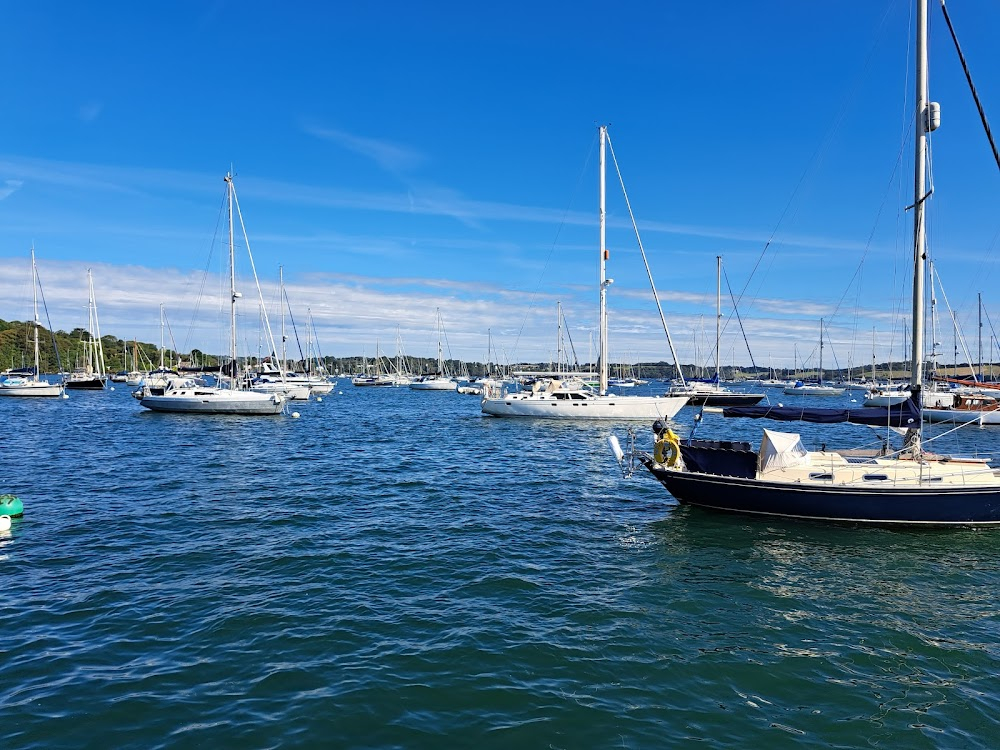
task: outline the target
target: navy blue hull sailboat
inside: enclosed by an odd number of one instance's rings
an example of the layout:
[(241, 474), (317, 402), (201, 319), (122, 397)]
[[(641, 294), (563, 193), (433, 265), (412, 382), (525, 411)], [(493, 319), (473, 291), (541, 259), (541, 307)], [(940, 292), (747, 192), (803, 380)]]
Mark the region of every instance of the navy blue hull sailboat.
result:
[(797, 434), (765, 430), (759, 450), (754, 451), (748, 442), (693, 439), (682, 441), (661, 423), (653, 424), (658, 437), (652, 455), (630, 448), (626, 457), (613, 436), (611, 445), (626, 474), (639, 462), (681, 503), (718, 510), (759, 515), (867, 524), (953, 526), (1000, 524), (1000, 471), (994, 470), (985, 459), (961, 459), (934, 455), (924, 450), (921, 441), (921, 406), (925, 238), (926, 164), (927, 133), (939, 124), (939, 107), (927, 98), (927, 0), (917, 0), (916, 151), (915, 166), (913, 306), (912, 311), (911, 398), (896, 406), (849, 409), (813, 409), (798, 407), (733, 407), (724, 410), (724, 417), (762, 418), (819, 423), (848, 422), (906, 431), (904, 449), (893, 453), (886, 443), (877, 451), (805, 450)]

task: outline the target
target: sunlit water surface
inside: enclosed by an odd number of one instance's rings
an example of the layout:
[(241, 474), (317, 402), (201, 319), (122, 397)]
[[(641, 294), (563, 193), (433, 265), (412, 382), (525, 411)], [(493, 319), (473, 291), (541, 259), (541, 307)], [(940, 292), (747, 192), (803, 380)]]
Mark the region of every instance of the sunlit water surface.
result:
[[(997, 604), (999, 531), (899, 531), (752, 519), (681, 507), (646, 475), (624, 481), (606, 447), (607, 425), (494, 419), (481, 416), (477, 398), (450, 393), (354, 388), (344, 381), (321, 402), (295, 404), (302, 418), (188, 417), (146, 413), (121, 385), (115, 392), (73, 394), (68, 401), (4, 399), (0, 489), (22, 497), (27, 513), (0, 537), (0, 748), (515, 747), (877, 747), (938, 748), (995, 747), (1000, 733), (1000, 624)], [(1000, 429), (972, 429), (941, 441), (950, 451), (1000, 451)], [(705, 435), (758, 439), (762, 424), (709, 416), (698, 430)], [(877, 442), (875, 431), (850, 426), (831, 430), (832, 444)], [(808, 442), (822, 440), (811, 427), (801, 429)], [(686, 408), (678, 418), (686, 432), (692, 416)]]

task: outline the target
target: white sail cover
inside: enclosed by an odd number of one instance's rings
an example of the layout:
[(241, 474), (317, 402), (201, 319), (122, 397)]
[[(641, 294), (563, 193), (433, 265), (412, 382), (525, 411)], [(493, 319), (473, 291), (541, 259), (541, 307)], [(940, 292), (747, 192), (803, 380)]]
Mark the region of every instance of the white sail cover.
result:
[(776, 469), (801, 465), (807, 465), (809, 461), (808, 453), (801, 443), (800, 434), (774, 431), (765, 429), (761, 443), (759, 457), (761, 474)]

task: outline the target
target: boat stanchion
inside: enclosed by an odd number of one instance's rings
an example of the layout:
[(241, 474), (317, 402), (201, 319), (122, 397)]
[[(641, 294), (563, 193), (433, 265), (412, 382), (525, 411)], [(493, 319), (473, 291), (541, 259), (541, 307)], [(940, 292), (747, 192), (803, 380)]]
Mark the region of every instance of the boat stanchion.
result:
[(625, 450), (623, 450), (617, 436), (613, 434), (608, 436), (608, 444), (622, 472), (623, 477), (627, 479), (632, 477), (637, 467), (638, 461), (637, 454), (635, 448), (635, 440), (636, 436), (634, 427), (627, 427), (627, 441)]

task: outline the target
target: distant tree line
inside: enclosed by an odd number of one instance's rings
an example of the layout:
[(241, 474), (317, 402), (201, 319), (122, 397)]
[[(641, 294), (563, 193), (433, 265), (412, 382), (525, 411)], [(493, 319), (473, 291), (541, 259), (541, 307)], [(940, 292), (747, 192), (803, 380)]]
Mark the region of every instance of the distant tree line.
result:
[[(53, 345), (53, 336), (58, 349), (63, 370), (68, 371), (81, 362), (84, 352), (83, 342), (89, 340), (89, 332), (79, 327), (69, 332), (58, 330), (53, 333), (40, 326), (39, 331), (40, 366), (43, 373), (56, 373), (59, 369)], [(159, 366), (160, 352), (156, 344), (123, 340), (106, 334), (101, 340), (108, 372)], [(0, 320), (0, 370), (31, 366), (33, 362), (33, 324), (29, 322)], [(349, 357), (323, 357), (327, 372), (349, 374), (371, 372), (377, 367), (389, 372), (397, 366), (394, 358), (383, 357), (378, 365), (372, 357), (353, 356)], [(721, 377), (726, 380), (769, 378), (810, 380), (817, 377), (817, 371), (794, 371), (788, 367), (771, 370), (726, 366), (721, 368)], [(613, 375), (620, 370), (625, 374), (648, 379), (672, 379), (677, 377), (677, 368), (672, 364), (661, 361), (635, 364), (610, 363)], [(214, 369), (227, 358), (195, 350), (182, 355), (170, 349), (164, 352), (165, 364)], [(449, 373), (481, 377), (497, 372), (496, 364), (449, 359), (444, 362)], [(909, 375), (909, 362), (885, 362), (875, 366), (875, 379), (906, 379)], [(411, 374), (431, 374), (437, 370), (437, 359), (406, 356), (401, 363), (402, 368)], [(824, 370), (824, 380), (872, 378), (872, 367), (863, 370)], [(506, 364), (503, 370), (522, 371), (549, 371), (553, 365), (547, 362)], [(945, 375), (968, 376), (981, 366), (961, 365), (941, 365), (938, 370)], [(686, 380), (710, 375), (704, 367), (684, 364), (680, 367)], [(289, 369), (307, 370), (303, 361), (288, 359)], [(597, 364), (580, 365), (581, 372), (596, 371)], [(987, 363), (981, 367), (988, 378), (993, 372), (993, 365)], [(247, 358), (252, 366), (256, 358)], [(140, 365), (132, 364), (136, 356)]]

